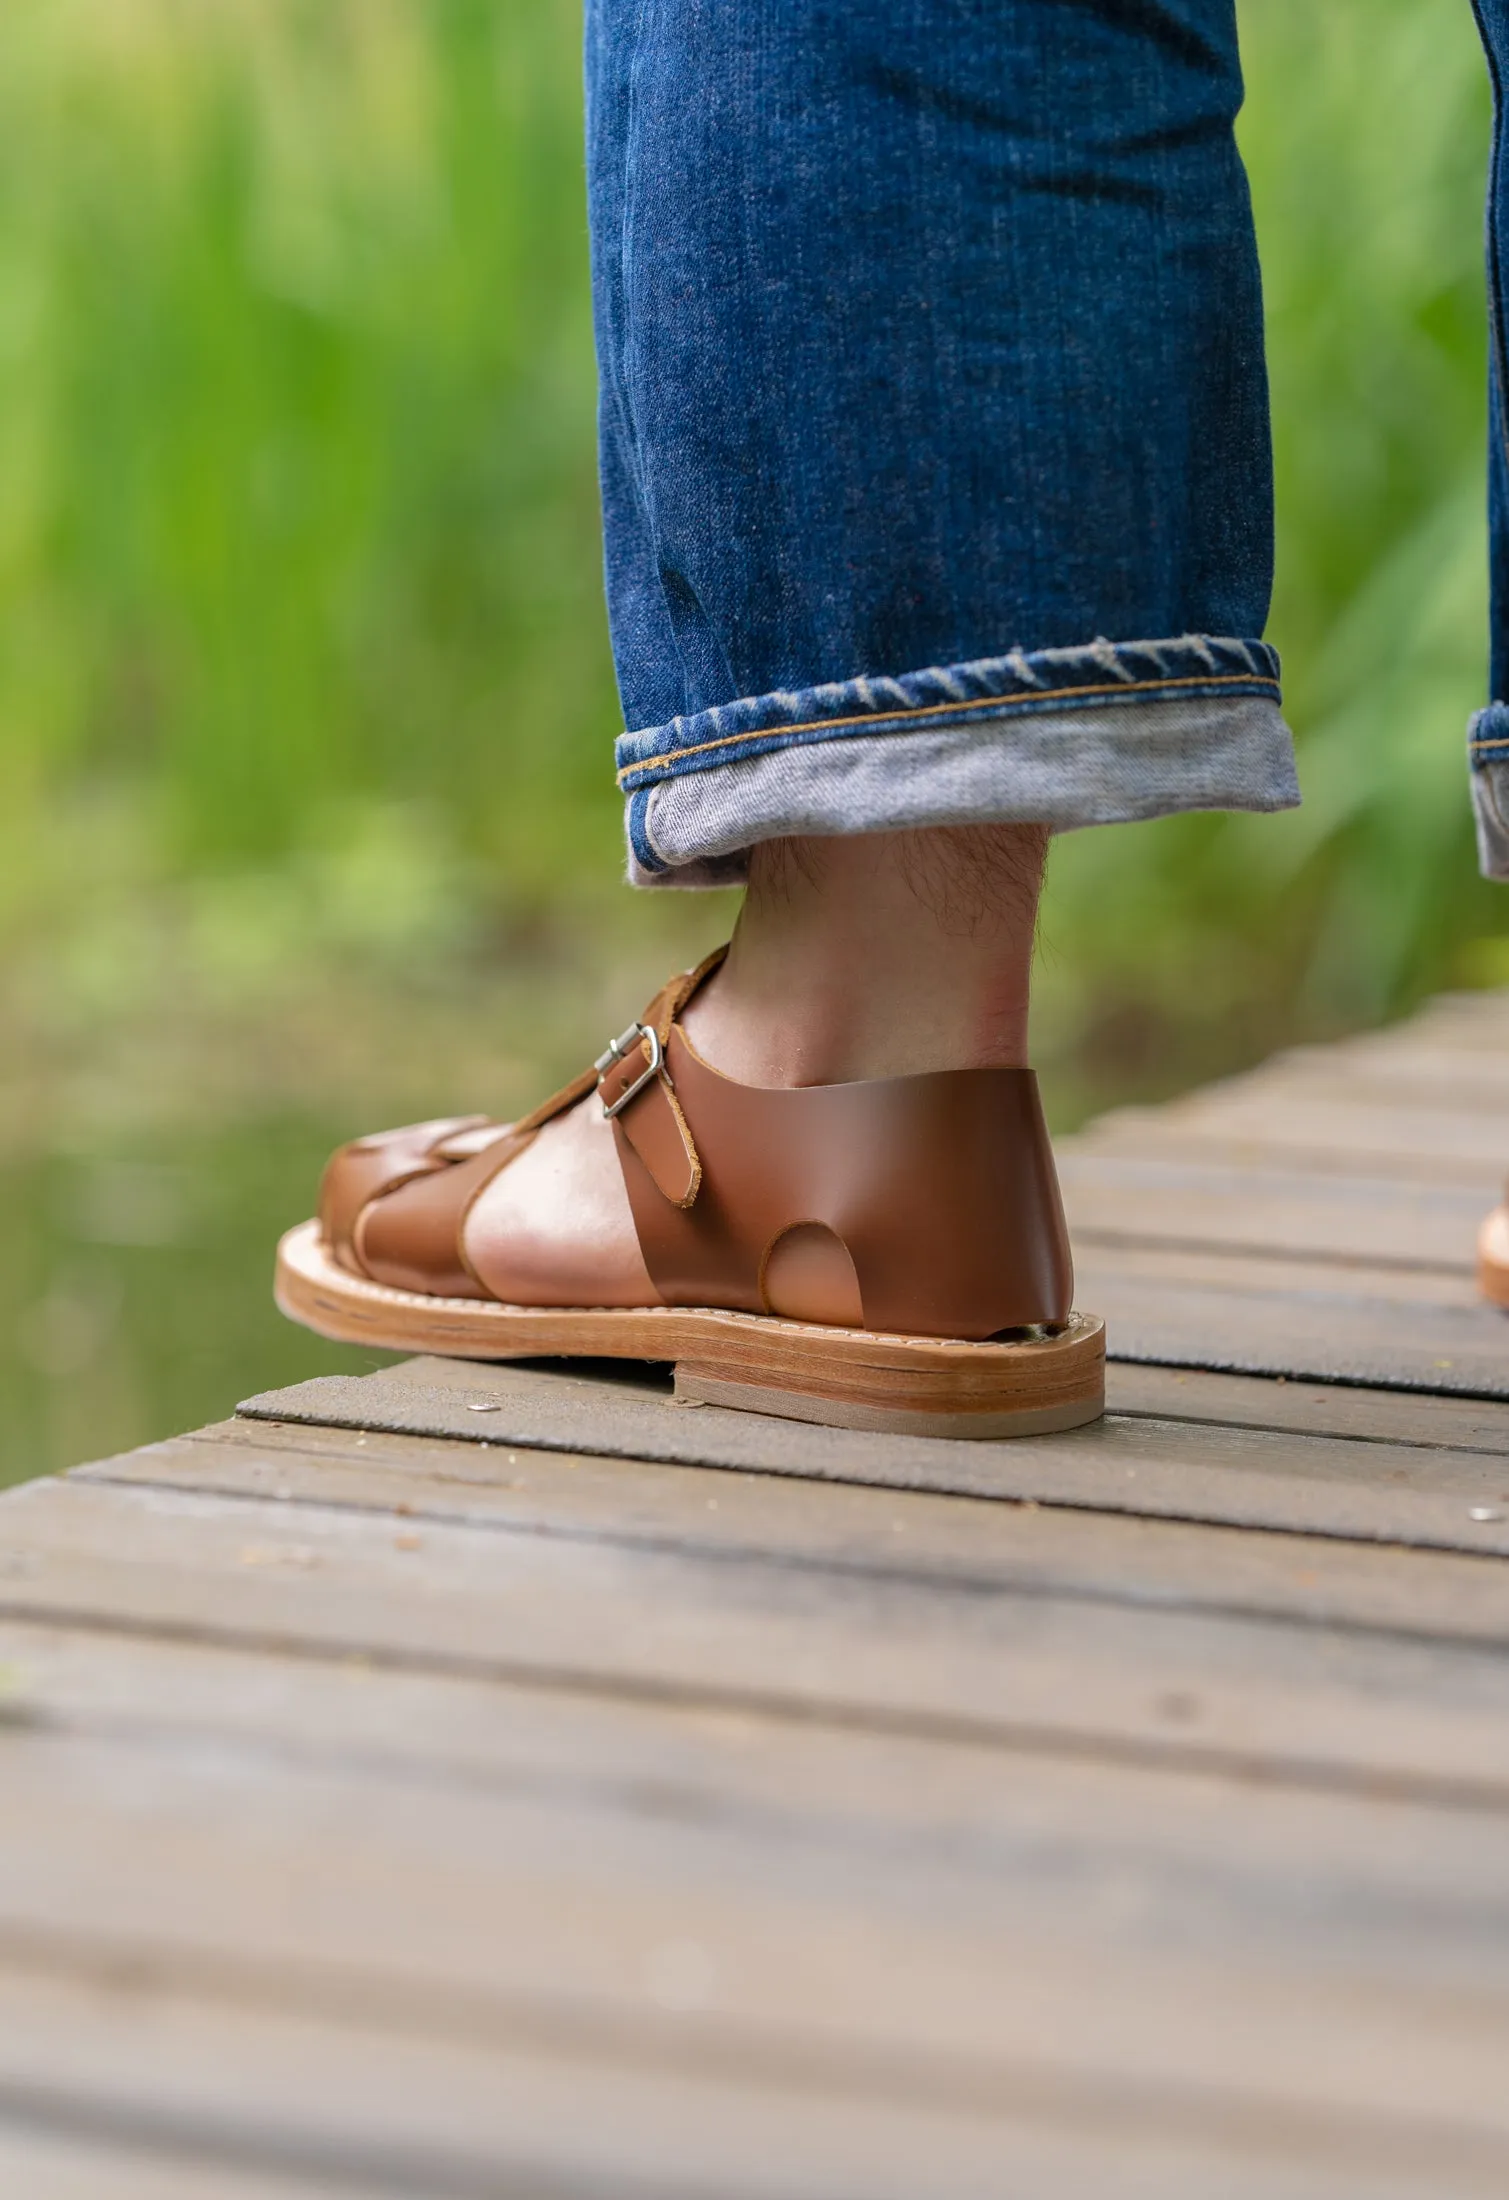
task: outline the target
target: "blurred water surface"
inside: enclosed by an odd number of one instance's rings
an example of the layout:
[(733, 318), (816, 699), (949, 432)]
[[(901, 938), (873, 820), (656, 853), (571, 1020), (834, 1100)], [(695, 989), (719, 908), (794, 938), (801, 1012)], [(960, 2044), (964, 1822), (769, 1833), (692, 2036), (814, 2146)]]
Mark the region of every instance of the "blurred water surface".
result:
[[(661, 976), (727, 928), (722, 897), (632, 896), (623, 888), (608, 746), (617, 727), (598, 576), (575, 0), (10, 0), (0, 17), (0, 1345), (0, 1478), (39, 1471), (221, 1414), (248, 1390), (359, 1360), (285, 1328), (265, 1290), (275, 1230), (306, 1212), (323, 1151), (352, 1130), (456, 1106), (517, 1107), (595, 1048)], [(1264, 247), (1279, 477), (1280, 564), (1272, 637), (1284, 653), (1307, 807), (1284, 820), (1194, 819), (1070, 837), (1056, 848), (1045, 920), (1037, 1039), (1056, 1120), (1237, 1065), (1284, 1041), (1387, 1018), (1436, 986), (1509, 980), (1504, 899), (1474, 877), (1461, 734), (1483, 685), (1481, 197), (1488, 101), (1467, 0), (1250, 0), (1242, 12), (1251, 97), (1243, 131)]]

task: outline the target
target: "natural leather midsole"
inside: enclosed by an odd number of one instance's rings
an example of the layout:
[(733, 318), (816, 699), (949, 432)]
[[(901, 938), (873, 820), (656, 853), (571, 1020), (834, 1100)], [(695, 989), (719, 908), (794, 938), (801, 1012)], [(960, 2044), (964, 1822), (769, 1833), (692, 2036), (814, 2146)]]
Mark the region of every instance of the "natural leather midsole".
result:
[(916, 1411), (979, 1412), (1052, 1407), (1103, 1395), (1105, 1335), (1100, 1321), (1077, 1314), (1062, 1336), (998, 1342), (893, 1336), (710, 1308), (514, 1308), (489, 1301), (434, 1298), (373, 1283), (338, 1266), (310, 1222), (288, 1233), (279, 1249), (277, 1297), (287, 1315), (329, 1336), (402, 1350), (424, 1350), (482, 1359), (587, 1355), (690, 1362), (718, 1381), (785, 1384), (816, 1397)]

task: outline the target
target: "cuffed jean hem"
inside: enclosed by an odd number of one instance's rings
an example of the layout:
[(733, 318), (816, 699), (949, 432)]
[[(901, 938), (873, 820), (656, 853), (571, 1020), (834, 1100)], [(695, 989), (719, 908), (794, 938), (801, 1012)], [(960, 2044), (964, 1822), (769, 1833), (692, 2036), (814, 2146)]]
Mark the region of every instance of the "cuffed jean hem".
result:
[(1281, 714), (1277, 654), (1261, 642), (1186, 636), (1176, 640), (1049, 650), (748, 699), (620, 738), (618, 780), (626, 796), (630, 879), (638, 885), (706, 887), (736, 884), (747, 875), (749, 848), (763, 839), (1032, 820), (1063, 830), (1209, 808), (1275, 812), (1299, 803), (1291, 736)]
[(1469, 725), (1469, 760), (1480, 869), (1485, 878), (1509, 881), (1509, 704), (1495, 701), (1474, 716)]

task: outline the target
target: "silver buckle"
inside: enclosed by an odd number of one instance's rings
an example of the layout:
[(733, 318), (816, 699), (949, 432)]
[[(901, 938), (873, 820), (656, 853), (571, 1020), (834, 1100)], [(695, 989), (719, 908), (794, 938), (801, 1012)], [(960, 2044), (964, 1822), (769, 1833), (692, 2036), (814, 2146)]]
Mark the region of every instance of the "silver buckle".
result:
[(653, 1080), (663, 1067), (664, 1055), (659, 1036), (655, 1029), (636, 1022), (628, 1027), (594, 1063), (600, 1086), (603, 1076), (631, 1052), (637, 1041), (648, 1040), (650, 1049), (650, 1057), (647, 1067), (611, 1104), (604, 1100), (604, 1117), (611, 1120)]

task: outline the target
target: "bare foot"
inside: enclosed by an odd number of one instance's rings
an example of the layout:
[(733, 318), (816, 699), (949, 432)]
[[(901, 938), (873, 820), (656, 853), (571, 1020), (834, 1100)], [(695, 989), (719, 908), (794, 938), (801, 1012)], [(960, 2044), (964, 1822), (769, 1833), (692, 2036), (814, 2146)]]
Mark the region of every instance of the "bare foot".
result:
[(957, 1068), (1025, 1065), (1031, 962), (1048, 835), (1041, 825), (1003, 825), (761, 843), (753, 852), (749, 887), (725, 964), (688, 1006), (682, 1021), (703, 1059), (742, 1082), (778, 1085), (829, 1083)]
[[(1044, 827), (1022, 824), (764, 844), (754, 850), (749, 888), (725, 966), (699, 991), (682, 1018), (688, 1038), (707, 1062), (741, 1082), (774, 1085), (816, 1084), (961, 1067), (1014, 1066), (1025, 1062), (1029, 973), (1047, 835)], [(645, 1305), (657, 1300), (640, 1252), (611, 1128), (594, 1093), (551, 1122), (481, 1195), (465, 1228), (468, 1259), (491, 1291), (514, 1304)]]

